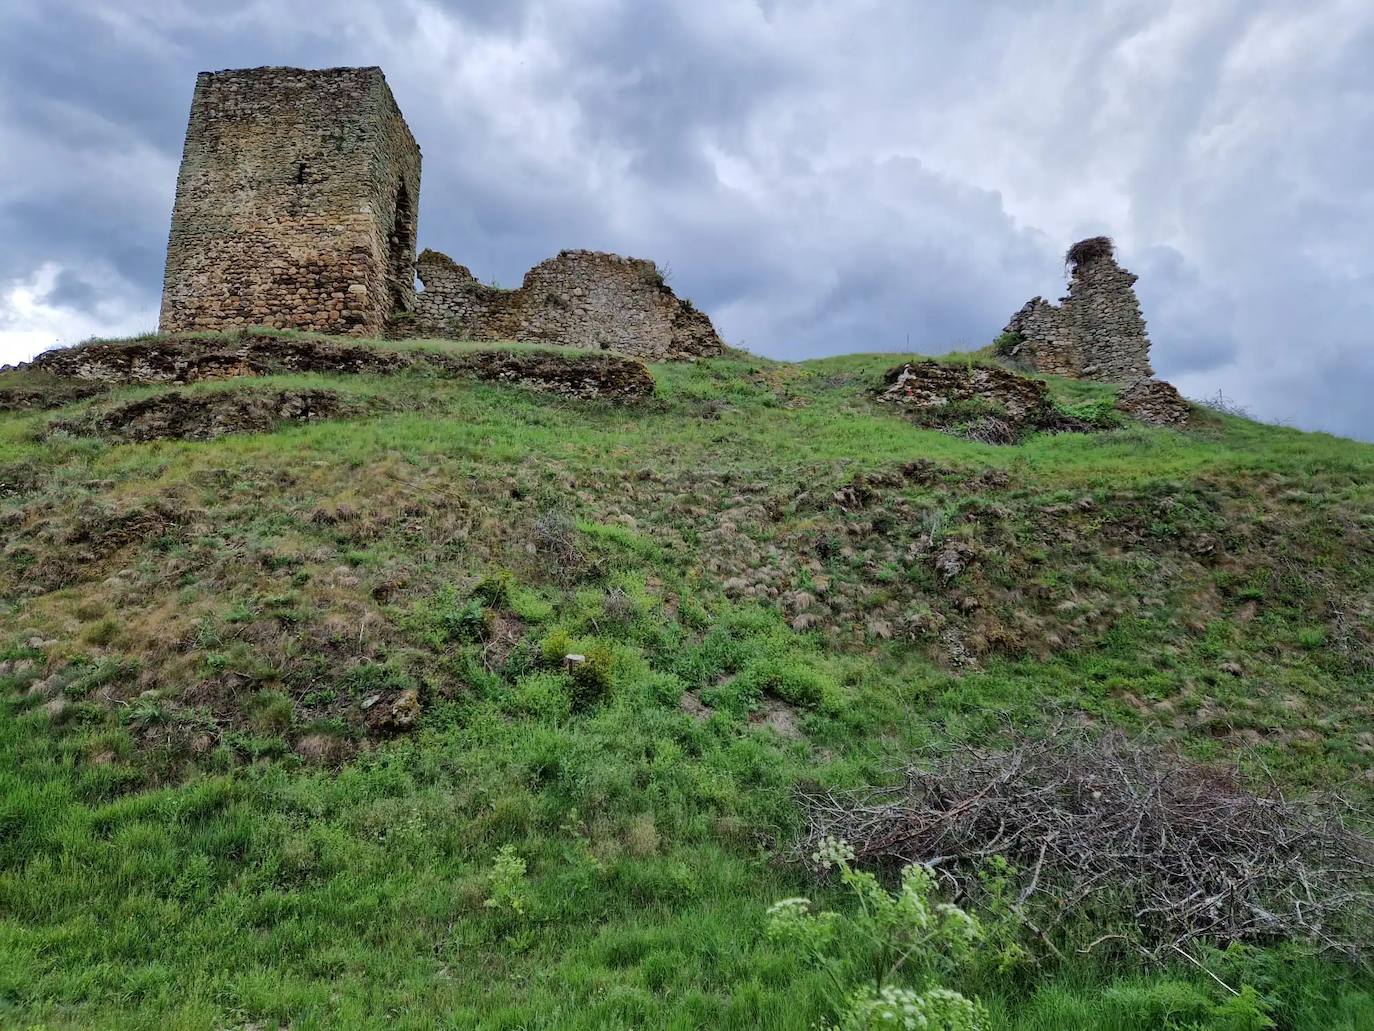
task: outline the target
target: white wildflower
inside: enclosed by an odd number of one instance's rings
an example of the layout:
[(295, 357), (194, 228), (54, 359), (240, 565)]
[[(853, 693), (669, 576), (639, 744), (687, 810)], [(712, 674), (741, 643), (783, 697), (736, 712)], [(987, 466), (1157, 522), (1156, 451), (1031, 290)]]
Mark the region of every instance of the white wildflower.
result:
[(836, 837), (826, 836), (819, 844), (817, 850), (811, 854), (812, 863), (822, 870), (828, 870), (835, 866), (846, 866), (854, 860), (855, 856), (853, 848), (844, 840)]

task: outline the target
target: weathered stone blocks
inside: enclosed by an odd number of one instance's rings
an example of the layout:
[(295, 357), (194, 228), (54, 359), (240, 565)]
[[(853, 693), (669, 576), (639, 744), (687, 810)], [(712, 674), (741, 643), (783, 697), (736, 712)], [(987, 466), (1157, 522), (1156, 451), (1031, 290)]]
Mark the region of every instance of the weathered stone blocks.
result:
[(1152, 425), (1182, 427), (1188, 425), (1191, 415), (1191, 406), (1170, 383), (1156, 379), (1142, 379), (1119, 392), (1115, 408), (1139, 420)]
[(425, 289), (417, 298), (415, 245), (420, 181), (420, 152), (378, 67), (324, 69), (262, 68), (203, 73), (196, 80), (169, 240), (160, 327), (163, 333), (259, 326), (390, 337), (429, 335), (468, 339), (537, 341), (661, 360), (718, 354), (723, 346), (707, 316), (673, 294), (652, 262), (583, 250), (565, 251), (532, 269), (518, 290), (501, 290), (478, 283), (468, 270), (434, 251), (420, 255), (418, 270)]
[(948, 364), (926, 360), (905, 363), (888, 370), (877, 400), (911, 410), (938, 411), (959, 402), (976, 401), (991, 404), (1017, 422), (1035, 420), (1050, 408), (1049, 393), (1044, 383), (991, 367)]
[(260, 325), (362, 335), (377, 335), (390, 315), (414, 307), (415, 235), (420, 183), (421, 155), (379, 68), (300, 69), (272, 67), (201, 73), (197, 78), (178, 181), (169, 242), (160, 321), (163, 333)]
[(535, 341), (631, 355), (649, 360), (687, 359), (719, 354), (723, 346), (708, 317), (674, 294), (652, 261), (587, 250), (568, 250), (531, 268), (518, 289), (502, 289), (480, 283), (469, 270), (438, 251), (426, 250), (418, 258), (418, 275), (424, 288), (416, 297), (415, 314), (392, 322), (391, 335), (432, 335), (458, 339)]
[(1131, 383), (1154, 375), (1149, 362), (1149, 339), (1133, 285), (1139, 278), (1116, 263), (1111, 242), (1107, 237), (1096, 237), (1076, 243), (1067, 254), (1072, 270), (1068, 294), (1057, 306), (1037, 296), (1028, 302), (1012, 318), (1004, 332), (1004, 356), (1018, 366), (1033, 372), (1109, 382)]

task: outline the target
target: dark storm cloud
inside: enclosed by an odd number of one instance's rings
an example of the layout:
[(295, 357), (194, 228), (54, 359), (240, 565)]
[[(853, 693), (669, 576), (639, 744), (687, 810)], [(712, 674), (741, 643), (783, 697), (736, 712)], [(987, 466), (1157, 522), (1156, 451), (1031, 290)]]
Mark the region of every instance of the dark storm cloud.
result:
[(19, 1), (0, 12), (0, 291), (0, 362), (60, 337), (146, 328), (155, 317), (176, 166), (196, 71), (264, 64), (381, 64), (425, 152), (420, 242), (447, 251), (484, 279), (512, 285), (530, 265), (566, 246), (604, 248), (658, 259), (731, 340), (782, 358), (881, 348), (937, 351), (986, 343), (1029, 295), (1063, 293), (1062, 250), (1075, 237), (1106, 231), (1139, 281), (1158, 371), (1196, 396), (1222, 390), (1263, 416), (1374, 438), (1374, 418), (1363, 398), (1374, 388), (1374, 188), (1366, 174), (1374, 131), (1374, 12), (1357, 0), (1182, 3), (1118, 0), (1089, 8), (1061, 0), (992, 3), (775, 0), (398, 0), (394, 3), (168, 0), (111, 4)]
[(52, 288), (47, 294), (47, 299), (51, 304), (89, 314), (97, 311), (101, 298), (101, 287), (85, 280), (77, 273), (69, 269), (63, 269), (55, 278)]

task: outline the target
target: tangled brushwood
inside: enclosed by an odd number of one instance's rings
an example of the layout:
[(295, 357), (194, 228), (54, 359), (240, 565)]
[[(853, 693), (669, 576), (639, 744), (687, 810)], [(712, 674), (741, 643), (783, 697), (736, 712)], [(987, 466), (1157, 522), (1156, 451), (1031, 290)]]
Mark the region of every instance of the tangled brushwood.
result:
[(1245, 789), (1237, 770), (1193, 763), (1170, 752), (1132, 743), (1119, 734), (1096, 737), (1076, 728), (997, 752), (969, 749), (940, 754), (928, 768), (908, 767), (895, 786), (844, 793), (806, 792), (801, 796), (807, 831), (788, 858), (803, 862), (828, 840), (842, 839), (853, 849), (855, 866), (890, 872), (912, 862), (930, 865), (959, 898), (978, 900), (989, 863), (1001, 856), (1017, 873), (1010, 909), (1049, 951), (1060, 953), (1071, 925), (1110, 923), (1114, 933), (1071, 944), (1083, 953), (1112, 941), (1158, 957), (1193, 944), (1300, 939), (1356, 958), (1366, 952), (1374, 919), (1374, 841), (1344, 826), (1332, 803), (1288, 800), (1273, 787), (1260, 794)]

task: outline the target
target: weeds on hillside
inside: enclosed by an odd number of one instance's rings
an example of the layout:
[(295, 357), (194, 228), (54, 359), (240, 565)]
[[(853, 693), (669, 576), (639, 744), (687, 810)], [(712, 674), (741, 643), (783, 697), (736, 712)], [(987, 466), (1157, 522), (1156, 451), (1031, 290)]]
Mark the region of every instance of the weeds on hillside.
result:
[(1236, 399), (1226, 396), (1220, 388), (1216, 393), (1202, 398), (1189, 398), (1191, 402), (1202, 406), (1219, 414), (1248, 419), (1252, 418), (1250, 411)]
[[(948, 974), (966, 963), (981, 935), (980, 923), (959, 907), (933, 899), (935, 880), (927, 867), (911, 864), (902, 869), (898, 889), (889, 893), (872, 874), (853, 868), (854, 852), (840, 839), (828, 838), (821, 841), (810, 859), (828, 871), (832, 869), (853, 897), (858, 911), (852, 915), (813, 910), (809, 899), (798, 897), (775, 902), (768, 911), (768, 936), (774, 943), (796, 951), (827, 975), (835, 993), (832, 1002), (839, 1014), (839, 1023), (821, 1025), (839, 1031), (867, 1031), (871, 1029), (926, 1029), (930, 1031), (978, 1031), (987, 1017), (982, 1005), (939, 983), (941, 973)], [(852, 986), (856, 966), (861, 982)]]
[[(1167, 950), (1156, 966), (1102, 944), (1087, 957), (1071, 947), (1115, 930), (1105, 905), (1056, 937), (1069, 962), (1034, 964), (1037, 941), (1012, 912), (1039, 856), (978, 865), (973, 897), (983, 934), (960, 970), (932, 946), (877, 985), (853, 893), (768, 864), (762, 848), (796, 833), (792, 790), (804, 777), (832, 787), (886, 782), (884, 772), (934, 741), (1000, 741), (998, 711), (1025, 728), (1047, 720), (1047, 700), (1091, 711), (1101, 723), (1174, 735), (1194, 755), (1254, 744), (1287, 784), (1322, 782), (1366, 771), (1371, 448), (1218, 418), (1212, 436), (1133, 427), (1104, 435), (1030, 433), (1015, 449), (991, 448), (875, 412), (862, 393), (893, 359), (879, 354), (784, 366), (737, 356), (655, 368), (657, 399), (635, 410), (567, 403), (500, 385), (429, 376), (263, 376), (272, 389), (338, 389), (373, 417), (201, 443), (119, 444), (38, 434), (43, 416), (12, 411), (0, 419), (0, 518), (8, 561), (0, 578), (0, 1025), (346, 1026), (807, 1028), (841, 1015), (864, 984), (869, 1026), (938, 985), (984, 1001), (995, 1029), (1260, 1029), (1246, 983), (1285, 1029), (1374, 1028), (1369, 975), (1289, 945), (1194, 951), (1207, 973)], [(832, 949), (845, 985), (758, 934), (769, 902), (807, 892), (840, 914)], [(1111, 403), (1103, 385), (1051, 380), (1051, 399), (1072, 415)], [(550, 510), (563, 513), (541, 548), (534, 521)], [(949, 677), (926, 659), (984, 668)], [(1049, 900), (1044, 872), (1025, 912)]]
[(486, 908), (518, 917), (524, 916), (528, 902), (525, 881), (527, 866), (525, 860), (519, 857), (513, 845), (504, 845), (499, 851), (488, 876), (489, 894), (483, 903)]
[(1000, 357), (1007, 358), (1013, 357), (1017, 351), (1025, 342), (1025, 334), (1019, 331), (1008, 330), (1001, 333), (994, 339), (993, 344), (994, 353)]

